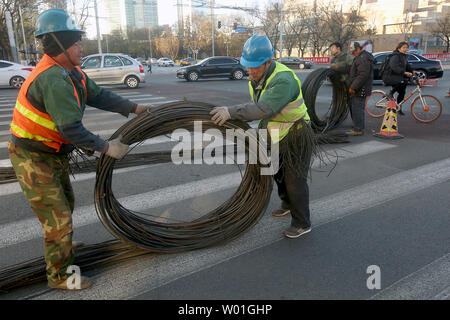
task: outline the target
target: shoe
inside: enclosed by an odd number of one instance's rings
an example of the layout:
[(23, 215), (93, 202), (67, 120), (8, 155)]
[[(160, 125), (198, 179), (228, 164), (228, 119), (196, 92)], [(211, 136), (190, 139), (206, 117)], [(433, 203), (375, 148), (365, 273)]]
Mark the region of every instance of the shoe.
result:
[(281, 217), (286, 215), (290, 213), (290, 210), (288, 209), (279, 208), (279, 209), (272, 211), (272, 216), (277, 217)]
[(352, 130), (354, 129), (351, 130), (346, 132), (347, 135), (354, 136), (361, 136), (365, 133), (361, 130)]
[(405, 115), (403, 111), (401, 109), (398, 111), (398, 115), (399, 114), (403, 116)]
[(49, 283), (48, 287), (53, 289), (68, 290), (73, 290), (73, 291), (86, 289), (86, 288), (90, 287), (93, 283), (93, 282), (89, 277), (81, 276), (80, 284), (79, 288), (72, 288), (72, 289), (67, 286), (67, 280), (55, 285), (50, 285)]
[(304, 234), (308, 233), (312, 230), (311, 229), (310, 227), (304, 228), (299, 228), (292, 226), (290, 226), (285, 232), (284, 230), (284, 235), (289, 238), (297, 238)]

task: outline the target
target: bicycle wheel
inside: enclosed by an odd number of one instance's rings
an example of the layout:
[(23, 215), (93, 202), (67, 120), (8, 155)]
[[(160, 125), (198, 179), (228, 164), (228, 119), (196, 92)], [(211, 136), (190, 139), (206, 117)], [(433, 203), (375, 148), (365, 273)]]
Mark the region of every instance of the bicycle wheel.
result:
[(418, 121), (424, 123), (429, 123), (438, 119), (442, 111), (442, 107), (440, 102), (436, 97), (429, 95), (422, 95), (424, 103), (423, 105), (419, 96), (415, 98), (411, 105), (411, 112), (414, 118)]
[(374, 90), (366, 99), (365, 104), (365, 108), (368, 114), (376, 118), (382, 117), (385, 113), (387, 107), (388, 101), (384, 92), (379, 90)]

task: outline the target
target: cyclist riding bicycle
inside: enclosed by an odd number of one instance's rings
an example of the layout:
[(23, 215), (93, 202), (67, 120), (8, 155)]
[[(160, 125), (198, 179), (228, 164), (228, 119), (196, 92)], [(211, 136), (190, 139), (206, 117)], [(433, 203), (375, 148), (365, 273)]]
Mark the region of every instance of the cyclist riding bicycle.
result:
[[(410, 64), (408, 62), (406, 56), (409, 46), (407, 42), (400, 42), (397, 46), (392, 55), (388, 57), (386, 68), (383, 73), (382, 78), (386, 86), (387, 85), (391, 85), (392, 87), (388, 97), (393, 98), (394, 92), (398, 92), (397, 101), (397, 106), (404, 99), (407, 85), (408, 81), (407, 77), (411, 77), (413, 71)], [(398, 112), (400, 115), (404, 115), (400, 105)]]

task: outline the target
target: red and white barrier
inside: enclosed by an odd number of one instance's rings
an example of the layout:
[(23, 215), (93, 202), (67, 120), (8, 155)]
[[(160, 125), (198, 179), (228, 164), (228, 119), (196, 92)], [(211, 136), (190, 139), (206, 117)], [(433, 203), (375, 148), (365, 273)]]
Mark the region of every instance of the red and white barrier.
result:
[(329, 63), (330, 61), (330, 57), (302, 57), (303, 60), (307, 60), (312, 61), (319, 64), (322, 63)]
[(429, 59), (436, 60), (446, 61), (450, 60), (450, 53), (434, 53), (430, 54), (422, 54), (422, 56)]

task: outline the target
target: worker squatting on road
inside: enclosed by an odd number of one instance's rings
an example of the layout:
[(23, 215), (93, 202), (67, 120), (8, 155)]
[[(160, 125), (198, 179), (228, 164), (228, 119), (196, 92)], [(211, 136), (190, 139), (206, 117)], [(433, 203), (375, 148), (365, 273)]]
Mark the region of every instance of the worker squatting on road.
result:
[[(221, 125), (229, 119), (236, 119), (249, 121), (262, 119), (259, 126), (268, 130), (273, 143), (279, 143), (280, 156), (279, 163), (279, 169), (274, 177), (278, 187), (278, 193), (282, 201), (281, 207), (273, 212), (272, 216), (283, 216), (291, 212), (291, 225), (284, 233), (285, 237), (296, 238), (311, 230), (309, 203), (309, 191), (307, 180), (312, 155), (315, 151), (315, 144), (312, 130), (309, 125), (310, 120), (306, 106), (303, 100), (300, 81), (292, 70), (280, 63), (271, 60), (275, 52), (267, 36), (254, 35), (245, 43), (240, 61), (243, 66), (247, 68), (250, 77), (249, 88), (252, 102), (242, 105), (227, 107), (218, 107), (211, 110), (212, 119), (217, 124)], [(276, 142), (275, 130), (279, 136)]]
[(77, 28), (74, 21), (64, 10), (51, 9), (41, 13), (37, 19), (35, 35), (42, 43), (44, 56), (28, 77), (21, 88), (13, 113), (13, 120), (10, 127), (12, 134), (8, 147), (10, 159), (21, 187), (33, 210), (42, 225), (44, 233), (44, 253), (47, 277), (49, 287), (59, 289), (82, 289), (90, 286), (92, 282), (89, 278), (81, 276), (80, 286), (73, 288), (67, 284), (67, 268), (74, 263), (74, 243), (72, 239), (72, 215), (74, 208), (74, 196), (69, 177), (69, 154), (76, 148), (102, 152), (118, 160), (128, 152), (129, 146), (120, 142), (120, 137), (107, 142), (86, 129), (82, 124), (82, 120), (86, 104), (101, 109), (122, 114), (125, 118), (131, 113), (140, 114), (152, 106), (146, 105), (138, 105), (98, 86), (78, 67), (81, 63), (82, 49), (80, 43), (83, 31)]

